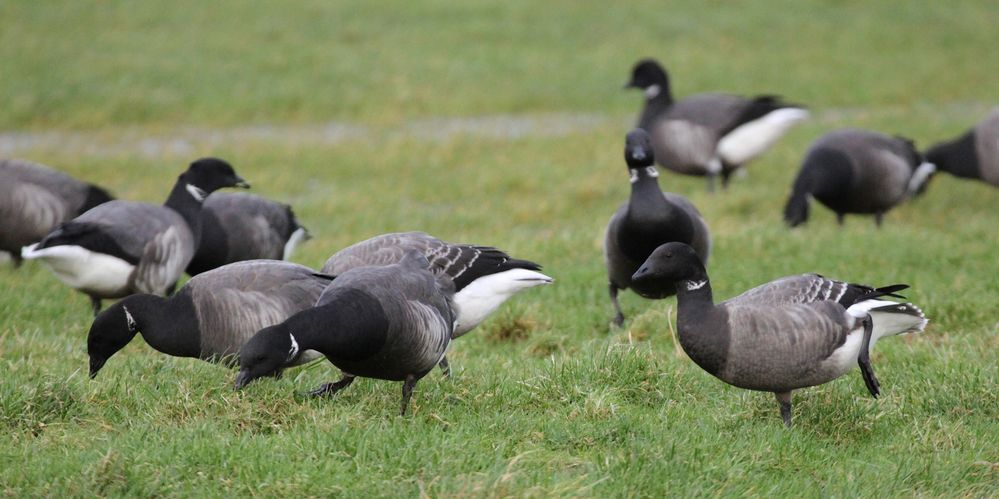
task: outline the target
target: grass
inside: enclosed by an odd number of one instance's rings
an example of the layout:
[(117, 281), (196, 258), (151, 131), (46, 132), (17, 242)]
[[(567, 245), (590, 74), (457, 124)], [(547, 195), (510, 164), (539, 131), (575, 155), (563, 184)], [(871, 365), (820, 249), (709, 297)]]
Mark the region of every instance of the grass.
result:
[[(496, 245), (516, 256), (541, 262), (557, 282), (513, 299), (495, 317), (452, 346), (452, 381), (433, 373), (418, 384), (408, 417), (396, 417), (399, 384), (363, 379), (328, 402), (293, 395), (337, 375), (322, 363), (232, 393), (233, 372), (211, 364), (159, 355), (137, 340), (114, 358), (94, 382), (85, 378), (88, 302), (35, 264), (0, 272), (0, 491), (12, 496), (219, 496), (223, 495), (404, 496), (991, 496), (999, 489), (999, 318), (995, 227), (999, 194), (990, 186), (939, 176), (925, 196), (890, 213), (880, 231), (867, 219), (850, 218), (842, 230), (821, 206), (800, 231), (783, 228), (779, 213), (802, 152), (815, 137), (832, 128), (855, 126), (908, 135), (923, 145), (955, 135), (983, 116), (997, 99), (992, 80), (997, 14), (989, 2), (878, 4), (867, 2), (681, 2), (577, 3), (497, 2), (455, 5), (448, 2), (142, 3), (14, 1), (0, 8), (0, 152), (55, 166), (108, 187), (121, 198), (160, 202), (175, 175), (197, 155), (224, 156), (263, 195), (291, 203), (315, 236), (294, 259), (317, 268), (335, 249), (385, 231), (421, 229), (446, 239)], [(676, 91), (778, 92), (813, 108), (815, 119), (792, 132), (722, 195), (707, 195), (701, 179), (661, 176), (662, 187), (686, 195), (702, 210), (716, 237), (710, 272), (718, 299), (779, 276), (808, 271), (861, 282), (912, 284), (907, 295), (933, 319), (925, 335), (880, 341), (874, 356), (884, 395), (871, 400), (858, 373), (795, 394), (796, 427), (783, 428), (772, 395), (729, 388), (700, 370), (679, 351), (671, 333), (675, 300), (649, 302), (625, 292), (626, 328), (612, 331), (600, 250), (603, 225), (628, 192), (621, 140), (637, 110), (639, 95), (619, 91), (635, 58), (656, 55), (673, 70)]]

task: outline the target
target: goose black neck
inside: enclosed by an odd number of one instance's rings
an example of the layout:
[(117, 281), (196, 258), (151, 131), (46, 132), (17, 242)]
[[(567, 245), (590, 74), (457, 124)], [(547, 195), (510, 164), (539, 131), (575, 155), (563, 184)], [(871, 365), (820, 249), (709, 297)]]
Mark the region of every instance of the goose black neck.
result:
[(713, 375), (718, 376), (725, 368), (730, 340), (730, 333), (728, 329), (726, 312), (713, 304), (711, 285), (701, 265), (701, 272), (692, 278), (677, 282), (677, 326), (678, 338), (682, 348), (695, 363)]
[(703, 265), (699, 260), (693, 261), (690, 264), (696, 266), (696, 270), (689, 277), (676, 282), (678, 306), (678, 311), (687, 308), (696, 308), (711, 307), (714, 305), (711, 284)]
[(637, 126), (652, 134), (654, 126), (662, 114), (672, 106), (673, 102), (668, 83), (661, 85), (661, 89), (659, 94), (651, 98), (647, 98), (641, 115), (638, 122)]
[(926, 159), (940, 170), (961, 178), (981, 179), (980, 165), (977, 157), (975, 133), (971, 131), (954, 141), (932, 147), (926, 154)]
[(194, 186), (188, 182), (185, 175), (181, 174), (174, 186), (164, 205), (179, 213), (188, 225), (195, 239), (195, 248), (200, 241), (201, 229), (201, 210), (204, 199), (209, 193)]
[(341, 290), (335, 290), (336, 296), (323, 305), (297, 313), (282, 324), (295, 339), (301, 350), (309, 349), (318, 351), (332, 360), (360, 360), (370, 357), (379, 351), (385, 343), (389, 326), (389, 322), (385, 312), (378, 301), (367, 292), (355, 289), (345, 288)]
[(169, 299), (153, 295), (143, 294), (129, 296), (120, 302), (135, 321), (137, 330), (151, 347), (168, 355), (182, 357), (199, 357), (201, 353), (200, 342), (200, 331), (197, 323), (196, 312), (189, 294), (183, 290)]
[(694, 236), (694, 224), (686, 214), (666, 200), (655, 177), (648, 175), (646, 168), (632, 170), (638, 179), (632, 184), (623, 230), (620, 237), (625, 238), (620, 243), (624, 249), (633, 248), (637, 260), (642, 261), (657, 247), (667, 241), (691, 242)]

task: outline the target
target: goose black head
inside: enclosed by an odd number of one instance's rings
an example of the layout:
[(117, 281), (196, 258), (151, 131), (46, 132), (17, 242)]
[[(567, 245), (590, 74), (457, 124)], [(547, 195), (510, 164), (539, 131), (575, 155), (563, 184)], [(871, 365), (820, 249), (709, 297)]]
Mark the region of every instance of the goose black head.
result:
[(199, 159), (191, 163), (188, 169), (182, 175), (187, 183), (207, 193), (226, 187), (234, 187), (249, 188), (250, 184), (236, 174), (232, 166), (224, 160), (209, 157)]
[(279, 324), (261, 330), (242, 346), (239, 352), (239, 359), (240, 369), (236, 379), (234, 389), (240, 390), (255, 379), (266, 376), (277, 377), (281, 375), (282, 367), (290, 360), (295, 358), (300, 351), (294, 338), (283, 325)]
[(629, 169), (643, 168), (652, 166), (654, 162), (654, 151), (653, 153), (651, 138), (645, 130), (638, 128), (629, 132), (626, 137), (626, 142), (624, 156)]
[(96, 317), (88, 333), (87, 346), (90, 367), (89, 371), (90, 377), (94, 378), (109, 358), (128, 344), (138, 331), (138, 326), (134, 317), (127, 307), (127, 300), (123, 300), (106, 309)]
[(633, 88), (642, 89), (646, 94), (647, 98), (652, 98), (660, 93), (669, 89), (669, 83), (668, 76), (665, 70), (656, 60), (650, 58), (641, 60), (633, 67), (631, 78), (624, 88)]
[(638, 270), (631, 276), (632, 283), (640, 283), (655, 280), (662, 280), (675, 282), (687, 280), (703, 279), (704, 268), (699, 257), (693, 248), (686, 244), (678, 242), (670, 242), (656, 248)]

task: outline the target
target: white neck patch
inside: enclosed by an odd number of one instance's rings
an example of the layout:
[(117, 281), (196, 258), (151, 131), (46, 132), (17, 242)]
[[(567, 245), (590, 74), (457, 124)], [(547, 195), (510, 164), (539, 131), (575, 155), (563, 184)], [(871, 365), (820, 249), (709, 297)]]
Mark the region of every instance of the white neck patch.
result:
[(927, 162), (922, 162), (915, 170), (908, 184), (908, 190), (910, 194), (913, 194), (921, 188), (923, 184), (925, 184), (931, 174), (933, 174), (937, 169), (935, 164)]
[(291, 345), (286, 362), (290, 362), (298, 355), (299, 351), (299, 347), (298, 343), (293, 335), (289, 334), (291, 341)]
[(659, 84), (654, 84), (644, 89), (644, 93), (646, 98), (650, 100), (658, 96), (661, 92), (661, 88)]
[[(655, 166), (644, 167), (645, 172), (647, 176), (653, 178), (658, 178), (659, 174)], [(629, 179), (630, 183), (634, 183), (638, 181), (639, 177), (639, 169), (629, 169)]]
[(202, 189), (194, 185), (190, 184), (186, 184), (186, 189), (190, 194), (193, 197), (199, 202), (203, 202), (207, 196), (207, 193)]
[(707, 280), (703, 280), (699, 281), (684, 281), (687, 291), (692, 291), (697, 290), (703, 288), (707, 284)]
[(130, 332), (135, 332), (137, 329), (137, 324), (133, 317), (124, 305), (122, 308), (124, 312), (127, 325)]

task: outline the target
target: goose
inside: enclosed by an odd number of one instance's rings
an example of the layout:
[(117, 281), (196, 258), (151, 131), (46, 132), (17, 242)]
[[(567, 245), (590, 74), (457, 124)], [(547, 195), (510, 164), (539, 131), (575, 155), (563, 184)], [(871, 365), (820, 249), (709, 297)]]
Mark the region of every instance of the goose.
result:
[(657, 161), (665, 168), (681, 174), (707, 177), (709, 191), (714, 189), (714, 179), (721, 174), (723, 188), (727, 186), (731, 174), (766, 151), (792, 127), (806, 120), (810, 114), (803, 107), (783, 102), (779, 97), (766, 95), (749, 98), (724, 94), (698, 94), (674, 101), (667, 71), (655, 59), (642, 59), (633, 67), (631, 79), (624, 87), (642, 90), (646, 100), (637, 125), (652, 134)]
[(897, 285), (875, 288), (828, 279), (816, 274), (788, 276), (762, 285), (721, 303), (714, 304), (707, 272), (694, 249), (682, 243), (668, 243), (656, 249), (632, 278), (637, 281), (667, 281), (677, 285), (677, 333), (681, 347), (698, 366), (724, 382), (745, 389), (773, 392), (779, 404), (782, 420), (791, 427), (791, 395), (793, 390), (822, 384), (840, 377), (858, 364), (869, 392), (877, 399), (881, 387), (870, 364), (870, 352), (877, 340), (885, 336), (923, 331), (928, 321), (922, 311), (913, 304), (881, 299), (908, 287)]
[(403, 382), (400, 414), (404, 416), (415, 384), (441, 361), (452, 338), (454, 319), (451, 300), (454, 294), (454, 284), (448, 277), (430, 272), (430, 262), (419, 250), (409, 249), (398, 262), (390, 265), (358, 267), (342, 273), (325, 289), (314, 307), (298, 313), (281, 323), (261, 330), (242, 347), (239, 353), (240, 368), (234, 387), (239, 390), (257, 378), (274, 374), (285, 362), (304, 348), (319, 351), (344, 374), (339, 381), (324, 384), (309, 394), (313, 396), (330, 396), (350, 385), (357, 376)]
[[(552, 278), (540, 272), (541, 266), (533, 262), (514, 258), (496, 248), (476, 245), (448, 243), (421, 231), (384, 234), (365, 240), (343, 249), (331, 256), (322, 267), (322, 272), (333, 275), (339, 275), (347, 270), (366, 265), (387, 265), (399, 261), (408, 250), (417, 250), (429, 260), (433, 271), (447, 275), (453, 280), (456, 291), (454, 298), (457, 316), (453, 337), (459, 337), (475, 328), (508, 299), (523, 290), (552, 283)], [(451, 374), (446, 356), (442, 361), (441, 368), (445, 375)]]
[(43, 165), (19, 160), (0, 160), (0, 228), (0, 252), (8, 253), (15, 266), (21, 265), (21, 248), (39, 241), (61, 223), (71, 219), (95, 206), (111, 200), (111, 195), (101, 187), (80, 181), (61, 172)]
[(956, 139), (936, 144), (925, 152), (926, 160), (939, 170), (961, 178), (978, 179), (995, 186), (999, 186), (999, 108), (995, 108), (991, 113), (973, 128)]
[[(194, 276), (175, 294), (167, 298), (150, 294), (134, 294), (124, 298), (97, 315), (90, 328), (87, 341), (91, 378), (95, 377), (110, 357), (123, 348), (139, 333), (148, 345), (158, 351), (171, 356), (196, 358), (233, 367), (240, 347), (259, 330), (281, 322), (296, 313), (313, 306), (333, 277), (315, 273), (311, 268), (292, 263), (273, 260), (249, 260), (229, 264)], [(318, 352), (303, 350), (284, 365), (289, 366), (303, 364), (319, 357)]]
[(178, 178), (164, 205), (160, 206), (145, 203), (117, 200), (101, 204), (62, 224), (39, 242), (23, 248), (21, 254), (24, 259), (38, 259), (50, 268), (59, 280), (89, 296), (95, 317), (100, 310), (102, 298), (118, 298), (137, 293), (165, 295), (175, 287), (177, 281), (193, 256), (201, 235), (200, 209), (207, 194), (224, 187), (250, 187), (225, 161), (215, 158), (204, 158), (195, 161)]
[(873, 214), (877, 225), (881, 227), (885, 212), (919, 192), (936, 167), (924, 161), (911, 140), (901, 137), (895, 137), (872, 131), (857, 129), (843, 129), (827, 133), (814, 142), (807, 153), (794, 183), (784, 211), (784, 219), (791, 228), (808, 221), (809, 203), (813, 197), (836, 213), (838, 222), (842, 226), (846, 213)]
[(685, 197), (661, 191), (657, 180), (658, 172), (654, 165), (654, 154), (650, 136), (645, 130), (635, 129), (626, 135), (625, 160), (630, 174), (631, 190), (629, 200), (621, 205), (613, 215), (606, 229), (604, 245), (604, 256), (609, 278), (609, 295), (615, 311), (613, 324), (620, 327), (625, 319), (618, 301), (618, 291), (630, 288), (645, 299), (661, 299), (673, 295), (677, 292), (671, 282), (654, 282), (634, 283), (630, 277), (659, 245), (673, 240), (692, 244), (702, 262), (706, 265), (711, 249), (711, 237), (706, 223), (697, 209)]
[(254, 195), (245, 193), (215, 192), (207, 197), (201, 211), (202, 237), (196, 253), (187, 267), (187, 273), (193, 276), (229, 263), (246, 260), (264, 259), (289, 260), (298, 245), (312, 237), (306, 229), (300, 225), (289, 205), (279, 203)]

